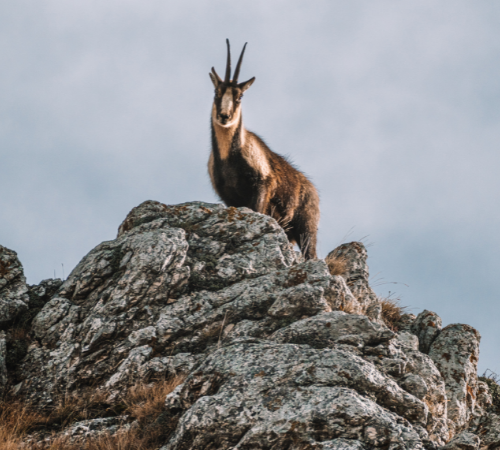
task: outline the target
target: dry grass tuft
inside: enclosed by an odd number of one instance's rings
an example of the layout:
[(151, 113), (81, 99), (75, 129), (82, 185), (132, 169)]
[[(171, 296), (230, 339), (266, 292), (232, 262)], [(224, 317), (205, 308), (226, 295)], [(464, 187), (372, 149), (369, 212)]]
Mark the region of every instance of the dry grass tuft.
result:
[(21, 448), (22, 438), (28, 433), (33, 430), (34, 426), (44, 420), (44, 417), (39, 413), (31, 410), (29, 407), (18, 402), (12, 402), (2, 401), (0, 404), (0, 448), (3, 450), (16, 450)]
[(32, 447), (32, 450), (146, 450), (155, 449), (159, 446), (151, 447), (144, 438), (140, 438), (135, 430), (130, 429), (125, 431), (119, 432), (114, 435), (103, 434), (95, 437), (91, 437), (83, 442), (79, 441), (71, 441), (69, 437), (59, 437), (45, 444), (38, 444)]
[(339, 310), (349, 314), (358, 314), (358, 310), (357, 309), (354, 305), (352, 301), (347, 301), (342, 305), (340, 305)]
[(330, 257), (326, 257), (325, 261), (332, 276), (333, 275), (339, 275), (341, 276), (346, 274), (348, 267), (347, 261), (344, 257), (340, 256), (334, 256)]
[(168, 380), (164, 380), (150, 385), (138, 384), (132, 387), (129, 391), (125, 400), (126, 412), (142, 424), (146, 423), (150, 418), (159, 416), (163, 410), (166, 396), (174, 390), (179, 385), (184, 381), (185, 377), (178, 376)]
[(63, 428), (72, 423), (83, 420), (94, 418), (114, 416), (118, 415), (122, 411), (123, 407), (117, 411), (107, 400), (107, 392), (89, 388), (77, 393), (67, 393), (59, 400), (48, 414), (44, 426), (54, 428)]
[(400, 304), (400, 298), (381, 298), (380, 301), (382, 310), (381, 313), (381, 317), (384, 322), (388, 328), (395, 332), (399, 331), (398, 330), (398, 323), (401, 319), (401, 316), (404, 314), (407, 307), (402, 307)]
[[(107, 393), (99, 390), (89, 390), (75, 394), (69, 394), (63, 397), (50, 411), (38, 412), (19, 402), (9, 403), (5, 401), (0, 403), (0, 450), (17, 450), (29, 448), (35, 450), (148, 450), (157, 449), (164, 439), (167, 426), (159, 420), (164, 407), (165, 397), (184, 381), (184, 377), (176, 377), (172, 379), (149, 384), (138, 384), (132, 387), (121, 402), (112, 406), (106, 401)], [(84, 441), (71, 441), (70, 437), (55, 435), (73, 423), (83, 420), (101, 417), (111, 417), (120, 414), (128, 415), (130, 420), (137, 420), (139, 426), (124, 429), (114, 435), (102, 434), (89, 438)], [(29, 433), (41, 431), (52, 432), (52, 437), (43, 442), (26, 444)]]

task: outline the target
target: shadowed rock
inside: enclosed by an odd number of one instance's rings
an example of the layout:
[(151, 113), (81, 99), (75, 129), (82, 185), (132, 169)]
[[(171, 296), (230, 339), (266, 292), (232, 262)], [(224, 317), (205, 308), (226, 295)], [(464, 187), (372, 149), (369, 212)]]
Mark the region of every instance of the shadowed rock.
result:
[(0, 245), (0, 329), (4, 328), (20, 314), (28, 309), (29, 300), (28, 291), (22, 265), (17, 257), (17, 253)]

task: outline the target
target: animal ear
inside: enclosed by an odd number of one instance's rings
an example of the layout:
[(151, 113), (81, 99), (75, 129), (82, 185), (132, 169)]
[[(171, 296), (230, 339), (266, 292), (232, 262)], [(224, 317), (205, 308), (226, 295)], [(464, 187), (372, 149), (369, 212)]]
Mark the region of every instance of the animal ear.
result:
[(215, 70), (213, 66), (212, 69), (212, 71), (209, 75), (216, 89), (222, 82), (222, 80)]
[(218, 81), (216, 77), (211, 73), (209, 73), (210, 78), (215, 88), (219, 87), (218, 86)]
[(244, 92), (252, 85), (255, 80), (255, 77), (252, 77), (252, 78), (245, 82), (238, 84), (238, 87)]

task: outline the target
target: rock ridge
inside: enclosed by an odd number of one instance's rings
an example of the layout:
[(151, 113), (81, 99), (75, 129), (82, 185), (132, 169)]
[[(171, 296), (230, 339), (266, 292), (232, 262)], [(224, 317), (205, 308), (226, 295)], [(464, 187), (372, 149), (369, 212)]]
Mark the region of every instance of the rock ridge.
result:
[[(200, 202), (168, 205), (148, 200), (132, 210), (119, 228), (116, 239), (99, 244), (85, 256), (65, 280), (45, 280), (36, 286), (27, 286), (16, 252), (0, 246), (0, 387), (4, 396), (24, 399), (39, 408), (49, 409), (68, 391), (79, 393), (91, 386), (107, 396), (109, 402), (119, 402), (135, 384), (175, 378), (183, 381), (166, 397), (162, 413), (162, 450), (201, 449), (491, 449), (500, 447), (500, 417), (493, 412), (487, 384), (477, 378), (480, 334), (469, 325), (453, 324), (443, 327), (438, 314), (426, 310), (418, 315), (401, 315), (389, 328), (383, 317), (383, 304), (368, 284), (367, 251), (361, 242), (344, 243), (323, 259), (304, 261), (288, 241), (282, 228), (271, 218), (250, 210)], [(26, 330), (25, 345), (13, 359), (16, 326)], [(80, 422), (74, 426), (102, 431), (107, 418), (95, 418), (96, 422)], [(122, 427), (132, 427), (125, 415), (108, 421), (114, 434)]]

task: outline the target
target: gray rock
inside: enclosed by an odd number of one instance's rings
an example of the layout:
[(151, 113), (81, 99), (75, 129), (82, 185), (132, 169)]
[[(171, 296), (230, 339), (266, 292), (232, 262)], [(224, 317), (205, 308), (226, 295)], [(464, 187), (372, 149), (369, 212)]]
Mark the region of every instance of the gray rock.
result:
[(128, 429), (130, 426), (127, 422), (128, 416), (118, 416), (114, 417), (100, 418), (80, 421), (73, 424), (60, 435), (71, 437), (71, 442), (81, 442), (89, 439), (98, 437), (100, 435), (107, 435), (111, 436), (120, 430)]
[(366, 316), (370, 318), (371, 320), (381, 322), (382, 312), (382, 307), (381, 303), (377, 299), (367, 306), (365, 312)]
[(446, 385), (446, 394), (448, 402), (448, 411), (447, 416), (454, 428), (454, 435), (466, 428), (475, 408), (477, 392), (477, 365), (479, 353), (480, 334), (473, 328), (467, 325), (453, 324), (444, 328), (431, 346), (429, 354), (443, 377)]
[(442, 445), (448, 441), (451, 436), (448, 424), (447, 394), (445, 382), (440, 372), (430, 357), (416, 350), (411, 350), (406, 347), (405, 352), (407, 365), (406, 368), (407, 373), (417, 375), (424, 381), (427, 388), (427, 392), (422, 400), (429, 406), (429, 414), (426, 428), (429, 434), (430, 439), (439, 445)]
[(399, 385), (408, 392), (420, 399), (424, 398), (428, 392), (428, 387), (424, 379), (418, 375), (410, 373), (406, 375), (399, 381)]
[[(176, 412), (181, 407), (185, 410), (173, 436), (164, 448), (168, 450), (217, 448), (221, 449), (271, 448), (285, 448), (293, 442), (299, 449), (339, 438), (357, 440), (364, 443), (368, 448), (391, 445), (391, 448), (423, 448), (420, 437), (413, 425), (426, 422), (427, 408), (422, 402), (401, 390), (393, 381), (379, 373), (372, 365), (351, 354), (329, 349), (316, 350), (303, 345), (242, 342), (227, 346), (213, 353), (167, 399), (167, 407)], [(318, 446), (309, 448), (331, 448)], [(380, 402), (384, 407), (379, 406), (375, 401)]]
[(413, 334), (406, 332), (399, 332), (396, 338), (397, 343), (404, 349), (407, 350), (419, 350), (419, 341), (417, 337)]
[(271, 338), (277, 342), (282, 343), (289, 343), (306, 344), (316, 348), (332, 347), (336, 342), (341, 343), (346, 343), (357, 346), (361, 344), (361, 346), (369, 345), (373, 346), (388, 341), (394, 337), (395, 333), (385, 327), (370, 321), (366, 316), (351, 314), (347, 314), (341, 311), (333, 311), (335, 312), (322, 313), (310, 318), (297, 321), (290, 325), (277, 331)]
[(43, 280), (37, 285), (30, 285), (29, 288), (30, 304), (30, 308), (32, 307), (31, 303), (41, 303), (45, 304), (56, 293), (63, 283), (61, 279), (57, 278), (55, 279), (47, 279)]
[(453, 438), (449, 443), (441, 448), (443, 450), (479, 450), (481, 441), (478, 436), (477, 436), (472, 433), (467, 432), (463, 432)]
[(419, 347), (421, 352), (428, 354), (431, 345), (440, 333), (442, 326), (442, 320), (436, 313), (426, 310), (425, 310), (419, 314), (411, 327), (411, 331), (419, 338)]
[(22, 265), (17, 257), (17, 253), (0, 245), (0, 328), (4, 328), (20, 314), (28, 309), (29, 300), (27, 287)]
[(4, 331), (0, 331), (0, 395), (3, 394), (8, 381), (7, 374), (6, 360), (7, 352), (7, 348), (6, 335)]
[(303, 316), (332, 310), (332, 306), (340, 303), (339, 297), (351, 294), (340, 277), (332, 278), (323, 261), (312, 261), (296, 264), (296, 256), (281, 227), (272, 219), (244, 208), (238, 209), (200, 203), (170, 206), (147, 202), (133, 210), (121, 227), (118, 239), (100, 244), (83, 259), (33, 321), (33, 332), (40, 345), (32, 345), (21, 370), (25, 380), (21, 390), (36, 402), (51, 402), (51, 397), (60, 391), (90, 383), (118, 390), (134, 382), (140, 374), (150, 369), (146, 365), (154, 354), (174, 356), (178, 353), (200, 354), (217, 345), (221, 338), (229, 338), (231, 327), (243, 320), (259, 321), (268, 318), (267, 325), (256, 330), (257, 334), (268, 335), (286, 324)]
[(352, 243), (343, 244), (335, 249), (326, 256), (326, 261), (334, 259), (342, 261), (345, 266), (345, 270), (342, 276), (344, 277), (350, 290), (361, 306), (362, 309), (366, 311), (373, 304), (375, 304), (372, 314), (373, 316), (378, 311), (376, 306), (379, 302), (377, 296), (369, 285), (369, 270), (366, 262), (368, 256), (365, 246), (360, 242), (350, 242)]
[(317, 448), (324, 450), (364, 450), (367, 448), (361, 442), (357, 440), (353, 440), (345, 439), (339, 438), (341, 439), (333, 439), (335, 440), (321, 442)]
[(168, 378), (185, 375), (189, 374), (194, 368), (204, 357), (204, 355), (195, 355), (188, 353), (180, 353), (173, 356), (161, 357), (155, 357), (138, 367), (138, 375), (140, 380), (148, 381), (152, 378), (158, 377), (163, 378), (167, 377)]
[[(187, 378), (166, 398), (161, 420), (168, 438), (163, 449), (356, 449), (436, 449), (461, 431), (473, 432), (492, 448), (498, 443), (497, 417), (486, 412), (491, 401), (486, 384), (477, 382), (476, 367), (479, 337), (472, 328), (462, 325), (447, 326), (436, 338), (440, 325), (433, 314), (403, 315), (392, 332), (380, 320), (381, 305), (368, 284), (367, 252), (361, 243), (344, 244), (329, 255), (341, 263), (331, 275), (327, 260), (304, 261), (293, 249), (281, 227), (272, 218), (248, 210), (198, 202), (175, 205), (146, 202), (133, 209), (120, 226), (117, 239), (101, 243), (80, 262), (65, 282), (50, 279), (29, 288), (30, 315), (39, 310), (31, 325), (29, 351), (15, 372), (14, 395), (23, 395), (37, 406), (48, 407), (63, 394), (90, 385), (106, 391), (110, 403), (125, 394), (131, 385), (170, 377)], [(85, 439), (87, 431), (119, 429), (105, 420), (80, 423), (62, 431)], [(462, 434), (449, 445), (468, 445), (477, 441)], [(0, 385), (2, 378), (2, 354), (6, 339), (0, 335)], [(22, 289), (22, 267), (18, 263), (16, 275)]]
[(481, 449), (486, 449), (490, 450), (500, 448), (500, 416), (493, 413), (487, 413), (483, 416), (482, 416), (477, 427), (473, 428), (473, 432), (481, 437)]
[(397, 324), (397, 325), (399, 332), (407, 332), (412, 333), (412, 327), (416, 319), (415, 315), (410, 313), (406, 313), (401, 315), (400, 319)]

